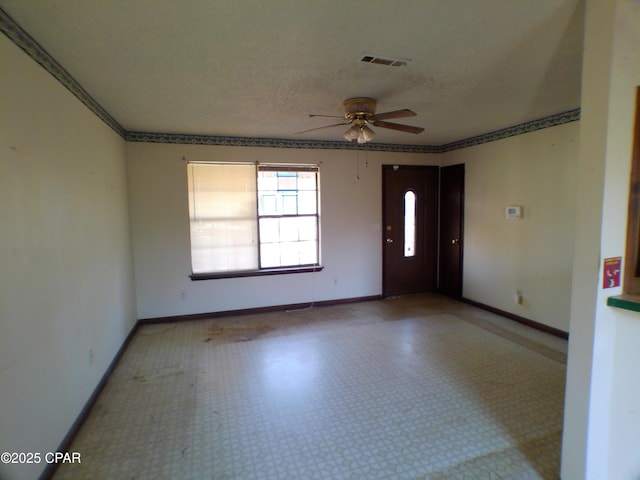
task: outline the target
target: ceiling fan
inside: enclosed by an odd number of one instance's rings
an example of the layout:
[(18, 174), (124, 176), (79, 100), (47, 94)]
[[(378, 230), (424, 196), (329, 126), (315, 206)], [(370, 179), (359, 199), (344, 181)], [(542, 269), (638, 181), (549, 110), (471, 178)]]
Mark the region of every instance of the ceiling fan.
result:
[(376, 100), (371, 98), (364, 97), (348, 98), (343, 103), (345, 113), (343, 117), (339, 116), (309, 114), (310, 117), (344, 118), (348, 121), (339, 123), (297, 132), (297, 134), (301, 134), (333, 127), (345, 125), (352, 125), (345, 132), (343, 136), (348, 141), (362, 144), (371, 141), (375, 137), (375, 133), (369, 126), (381, 127), (409, 133), (417, 134), (422, 132), (424, 128), (389, 122), (384, 120), (414, 116), (417, 114), (408, 109), (405, 109), (375, 114)]

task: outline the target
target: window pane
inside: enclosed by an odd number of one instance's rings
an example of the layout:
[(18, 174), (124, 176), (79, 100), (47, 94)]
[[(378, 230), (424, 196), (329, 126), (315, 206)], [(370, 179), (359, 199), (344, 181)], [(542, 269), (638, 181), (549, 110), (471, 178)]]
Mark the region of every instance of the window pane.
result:
[(316, 176), (316, 172), (300, 172), (298, 175), (298, 190), (302, 191), (307, 190), (316, 190), (317, 188)]
[(288, 192), (282, 195), (282, 203), (281, 214), (286, 215), (297, 215), (298, 213), (297, 200), (297, 196), (296, 192)]
[(317, 219), (314, 215), (307, 217), (266, 218), (260, 219), (261, 257), (261, 268), (315, 264), (318, 262), (317, 249)]
[(289, 243), (281, 243), (281, 260), (282, 266), (300, 265), (299, 242), (291, 242)]
[(317, 241), (308, 241), (306, 242), (299, 242), (300, 254), (300, 265), (310, 265), (318, 263), (317, 248)]
[(259, 172), (258, 179), (258, 187), (260, 191), (266, 190), (277, 191), (277, 181), (276, 172), (267, 172), (261, 171), (263, 172)]
[(268, 193), (260, 196), (260, 215), (277, 215), (278, 210), (277, 205), (277, 197), (273, 194), (268, 194)]
[(298, 176), (297, 172), (277, 172), (278, 186), (278, 190), (297, 190), (297, 176)]
[(317, 195), (315, 190), (313, 191), (302, 191), (298, 192), (298, 214), (317, 214)]
[(299, 217), (299, 240), (317, 240), (317, 219), (314, 215), (310, 217)]
[(416, 197), (415, 193), (411, 191), (407, 191), (404, 196), (404, 257), (411, 257), (415, 256), (416, 232)]
[(271, 243), (269, 244), (262, 244), (260, 250), (260, 258), (261, 268), (272, 268), (281, 266), (280, 253), (280, 243)]
[(260, 221), (260, 237), (261, 243), (278, 243), (280, 238), (279, 233), (280, 228), (279, 227), (280, 220), (277, 218), (261, 218)]
[(291, 218), (280, 218), (280, 242), (284, 242), (297, 241), (299, 238), (299, 220), (296, 216)]
[(284, 215), (317, 214), (317, 172), (296, 172), (292, 171), (280, 172), (269, 170), (267, 171), (259, 171), (258, 175), (259, 215)]

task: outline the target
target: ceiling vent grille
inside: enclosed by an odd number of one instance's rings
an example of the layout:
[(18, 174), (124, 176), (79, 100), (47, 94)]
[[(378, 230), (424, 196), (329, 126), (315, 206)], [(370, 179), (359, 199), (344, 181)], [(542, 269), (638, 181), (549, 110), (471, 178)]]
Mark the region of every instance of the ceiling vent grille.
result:
[(411, 60), (403, 59), (398, 59), (386, 58), (375, 56), (369, 55), (365, 55), (359, 60), (366, 63), (367, 63), (385, 66), (398, 67), (402, 67), (406, 66)]

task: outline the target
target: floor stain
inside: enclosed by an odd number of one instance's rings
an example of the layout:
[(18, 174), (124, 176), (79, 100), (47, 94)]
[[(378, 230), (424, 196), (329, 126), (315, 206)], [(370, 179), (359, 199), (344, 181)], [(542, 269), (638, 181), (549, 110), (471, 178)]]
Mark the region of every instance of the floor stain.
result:
[(225, 342), (246, 342), (254, 340), (276, 329), (275, 326), (267, 324), (249, 324), (245, 325), (211, 325), (207, 331), (204, 342), (210, 342), (214, 340)]

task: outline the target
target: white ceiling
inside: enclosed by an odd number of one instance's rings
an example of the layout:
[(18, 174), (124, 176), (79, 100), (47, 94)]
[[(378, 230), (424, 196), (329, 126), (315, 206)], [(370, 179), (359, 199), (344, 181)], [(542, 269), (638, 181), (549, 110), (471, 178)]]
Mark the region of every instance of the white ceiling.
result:
[[(579, 107), (584, 0), (228, 0), (0, 0), (0, 7), (22, 27), (82, 85), (96, 101), (128, 131), (291, 139), (342, 140), (342, 126), (296, 136), (295, 132), (338, 122), (329, 118), (309, 118), (307, 113), (342, 115), (342, 100), (356, 95), (377, 98), (379, 112), (407, 108), (417, 113), (416, 117), (391, 121), (426, 127), (423, 133), (416, 135), (374, 127), (379, 143), (440, 145)], [(406, 67), (391, 68), (359, 62), (363, 54), (411, 60)]]

